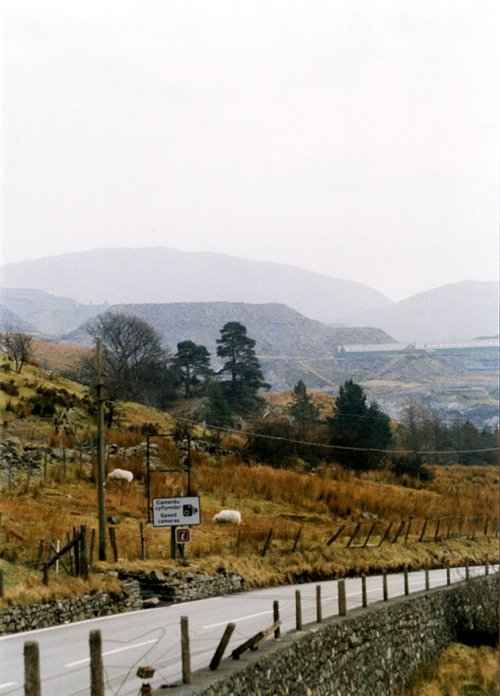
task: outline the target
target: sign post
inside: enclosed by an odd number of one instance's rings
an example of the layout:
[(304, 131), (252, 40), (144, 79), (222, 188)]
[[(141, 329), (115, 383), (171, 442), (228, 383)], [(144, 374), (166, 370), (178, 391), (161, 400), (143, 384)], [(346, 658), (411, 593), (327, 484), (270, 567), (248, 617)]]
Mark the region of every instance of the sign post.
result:
[(175, 560), (176, 552), (176, 546), (180, 546), (181, 554), (184, 558), (184, 547), (183, 545), (191, 541), (191, 531), (188, 525), (197, 525), (201, 524), (201, 508), (199, 496), (186, 496), (188, 497), (166, 498), (153, 498), (153, 526), (158, 527), (171, 527), (171, 556)]

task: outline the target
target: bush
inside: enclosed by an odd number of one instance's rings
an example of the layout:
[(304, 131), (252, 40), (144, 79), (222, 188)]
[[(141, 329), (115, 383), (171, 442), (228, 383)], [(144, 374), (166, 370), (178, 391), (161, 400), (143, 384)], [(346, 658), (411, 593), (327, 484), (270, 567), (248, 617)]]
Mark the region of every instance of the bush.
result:
[(19, 396), (19, 390), (13, 379), (12, 379), (8, 382), (0, 382), (0, 390), (4, 391), (6, 393), (10, 396)]
[(434, 473), (429, 468), (422, 465), (420, 459), (416, 456), (400, 455), (393, 457), (392, 463), (392, 470), (397, 476), (402, 478), (405, 475), (418, 479), (422, 482), (431, 482), (435, 477)]

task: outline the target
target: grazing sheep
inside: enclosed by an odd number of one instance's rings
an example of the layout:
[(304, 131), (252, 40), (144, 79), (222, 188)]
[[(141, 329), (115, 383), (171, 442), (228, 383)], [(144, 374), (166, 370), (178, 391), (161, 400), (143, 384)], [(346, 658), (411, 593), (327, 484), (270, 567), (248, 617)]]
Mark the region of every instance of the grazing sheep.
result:
[(241, 513), (236, 510), (222, 510), (213, 517), (213, 523), (230, 524), (235, 524), (239, 525), (241, 522)]
[(126, 470), (117, 468), (119, 469), (115, 469), (108, 474), (108, 479), (119, 481), (124, 481), (128, 483), (132, 483), (134, 477), (133, 472)]

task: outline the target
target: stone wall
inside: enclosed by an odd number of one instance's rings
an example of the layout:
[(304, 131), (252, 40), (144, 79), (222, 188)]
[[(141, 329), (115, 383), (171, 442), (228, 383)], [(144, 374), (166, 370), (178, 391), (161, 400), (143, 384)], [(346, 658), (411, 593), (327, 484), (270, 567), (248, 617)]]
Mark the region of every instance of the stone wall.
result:
[[(255, 696), (391, 696), (403, 693), (404, 688), (416, 671), (437, 656), (464, 631), (477, 631), (498, 636), (498, 575), (489, 575), (455, 585), (375, 604), (365, 609), (354, 610), (344, 618), (336, 617), (302, 631), (288, 633), (279, 640), (267, 639), (256, 652), (245, 652), (237, 662), (230, 658), (223, 661), (217, 672), (203, 670), (193, 675), (193, 684), (176, 688), (176, 696), (232, 696), (236, 694), (251, 694)], [(155, 694), (166, 693), (160, 689)]]
[(142, 603), (139, 584), (133, 581), (122, 583), (122, 592), (116, 593), (97, 591), (81, 597), (56, 600), (34, 605), (8, 607), (0, 610), (0, 634), (4, 634), (36, 629), (82, 620), (141, 609)]
[(189, 601), (224, 595), (242, 591), (245, 589), (244, 577), (221, 568), (215, 576), (202, 572), (196, 572), (180, 573), (174, 569), (165, 570), (157, 569), (147, 572), (133, 572), (123, 569), (118, 572), (118, 576), (121, 580), (134, 579), (140, 584), (144, 607)]

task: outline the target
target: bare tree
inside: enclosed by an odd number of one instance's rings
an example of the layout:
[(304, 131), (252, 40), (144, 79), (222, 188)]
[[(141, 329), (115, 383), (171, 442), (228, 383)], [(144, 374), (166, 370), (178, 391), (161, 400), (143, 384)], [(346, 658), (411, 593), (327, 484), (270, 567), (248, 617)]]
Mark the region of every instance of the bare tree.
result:
[[(171, 378), (167, 366), (169, 355), (162, 345), (161, 335), (149, 324), (136, 316), (119, 313), (114, 313), (109, 311), (90, 322), (87, 326), (88, 333), (95, 338), (101, 338), (103, 346), (103, 375), (106, 392), (110, 399), (133, 400), (161, 406), (170, 387)], [(86, 383), (95, 384), (95, 357), (93, 353), (82, 359), (80, 366), (80, 376)]]
[(14, 361), (16, 373), (20, 373), (24, 364), (28, 363), (33, 355), (32, 336), (23, 332), (7, 331), (1, 334), (1, 344), (10, 359)]

